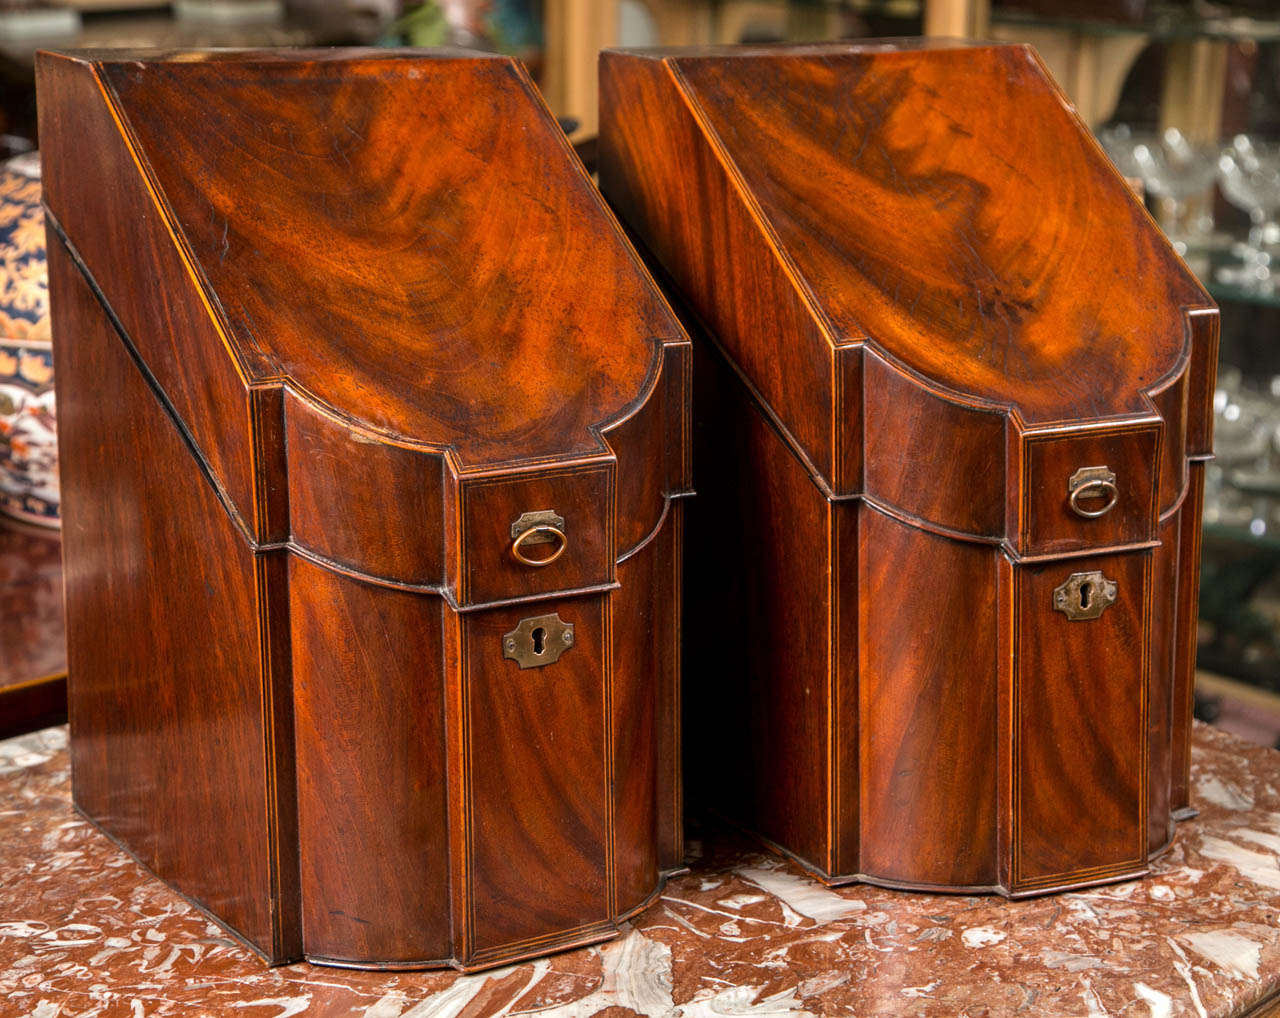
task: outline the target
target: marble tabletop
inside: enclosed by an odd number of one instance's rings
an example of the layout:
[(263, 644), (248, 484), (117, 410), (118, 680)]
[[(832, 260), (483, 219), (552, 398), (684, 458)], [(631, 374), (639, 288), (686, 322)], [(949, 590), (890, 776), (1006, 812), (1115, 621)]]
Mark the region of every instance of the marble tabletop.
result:
[(268, 970), (204, 916), (152, 877), (72, 810), (64, 727), (0, 742), (0, 1015), (31, 1018), (154, 1018), (164, 1016), (450, 1018), (536, 1014), (549, 1018), (578, 1018), (598, 1014), (708, 1018), (715, 1015), (985, 1016), (1202, 1017), (1248, 1014), (1280, 989), (1280, 755), (1200, 725), (1194, 735), (1193, 789), (1200, 816), (1181, 825), (1175, 844), (1145, 880), (1028, 901), (916, 894), (861, 887), (826, 889), (740, 836), (715, 827), (692, 831), (692, 871), (670, 883), (661, 900), (608, 944), (480, 974), (363, 972), (296, 965)]

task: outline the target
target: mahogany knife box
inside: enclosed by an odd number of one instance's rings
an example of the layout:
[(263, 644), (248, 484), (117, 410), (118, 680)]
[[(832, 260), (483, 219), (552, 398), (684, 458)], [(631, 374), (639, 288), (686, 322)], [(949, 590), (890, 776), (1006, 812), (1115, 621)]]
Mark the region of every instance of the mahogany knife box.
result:
[(690, 369), (689, 341), (517, 61), (460, 51), (329, 51), (188, 53), (89, 52), (40, 55), (38, 77), (64, 491), (73, 791), (78, 808), (139, 860), (273, 963), (301, 958), (349, 966), (479, 968), (608, 938), (655, 894), (683, 855), (678, 751), (680, 555)]
[(688, 791), (748, 827), (825, 880), (1022, 896), (1134, 877), (1172, 840), (1175, 819), (1186, 806), (1204, 460), (1210, 457), (1218, 311), (1115, 171), (1030, 47), (955, 43), (873, 42), (706, 50), (607, 52), (601, 56), (601, 187), (688, 306), (695, 330), (695, 468), (700, 496), (691, 512), (687, 567), (687, 671)]

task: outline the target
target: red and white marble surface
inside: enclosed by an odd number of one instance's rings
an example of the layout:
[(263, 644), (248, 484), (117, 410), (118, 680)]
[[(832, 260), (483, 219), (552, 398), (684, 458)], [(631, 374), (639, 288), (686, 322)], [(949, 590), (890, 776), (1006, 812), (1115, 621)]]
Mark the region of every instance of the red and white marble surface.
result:
[(704, 830), (692, 871), (671, 883), (660, 901), (609, 944), (468, 977), (447, 973), (370, 973), (296, 965), (269, 970), (188, 904), (148, 874), (71, 809), (64, 728), (0, 742), (0, 1015), (36, 1018), (152, 1018), (156, 1016), (455, 1018), (536, 1014), (549, 1018), (581, 1018), (597, 1014), (706, 1018), (721, 1015), (996, 1016), (1198, 1016), (1240, 1015), (1280, 988), (1280, 755), (1200, 725), (1194, 735), (1194, 789), (1201, 816), (1181, 825), (1175, 845), (1146, 880), (1030, 901), (924, 895), (857, 887), (829, 890), (732, 833)]

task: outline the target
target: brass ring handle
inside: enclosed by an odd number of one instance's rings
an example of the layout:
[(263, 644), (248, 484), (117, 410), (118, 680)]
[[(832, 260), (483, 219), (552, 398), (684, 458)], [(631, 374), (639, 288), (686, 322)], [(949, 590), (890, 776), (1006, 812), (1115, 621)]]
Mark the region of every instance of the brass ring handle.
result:
[[(1116, 505), (1118, 498), (1118, 489), (1113, 481), (1103, 478), (1091, 480), (1074, 488), (1071, 492), (1069, 501), (1071, 509), (1079, 516), (1091, 519), (1101, 517), (1110, 511)], [(1097, 509), (1084, 508), (1080, 503), (1080, 499), (1088, 499), (1105, 497), (1107, 502)]]
[[(540, 524), (522, 531), (514, 540), (511, 547), (511, 553), (516, 560), (525, 565), (532, 567), (542, 567), (552, 564), (563, 554), (567, 546), (567, 538), (564, 532), (558, 528), (547, 524)], [(531, 558), (524, 552), (524, 546), (536, 537), (539, 539), (536, 543), (543, 543), (549, 540), (556, 543), (556, 548), (551, 554), (543, 558)]]

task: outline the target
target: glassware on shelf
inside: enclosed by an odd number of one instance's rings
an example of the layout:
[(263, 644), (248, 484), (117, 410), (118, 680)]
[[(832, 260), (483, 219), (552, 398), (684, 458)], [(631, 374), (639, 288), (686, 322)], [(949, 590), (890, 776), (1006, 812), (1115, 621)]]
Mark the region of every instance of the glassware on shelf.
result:
[(1209, 526), (1228, 529), (1257, 538), (1280, 539), (1280, 376), (1273, 377), (1264, 390), (1244, 386), (1240, 369), (1223, 366), (1215, 394), (1215, 459), (1207, 468), (1204, 522)]
[(1261, 142), (1242, 134), (1236, 136), (1220, 153), (1218, 161), (1218, 179), (1224, 198), (1249, 214), (1251, 225), (1248, 240), (1233, 250), (1243, 263), (1218, 269), (1217, 278), (1227, 284), (1274, 292), (1280, 281), (1280, 272), (1275, 265), (1275, 252), (1280, 242), (1280, 226), (1275, 219), (1280, 207), (1280, 144)]
[(1133, 159), (1149, 192), (1163, 201), (1161, 224), (1176, 249), (1184, 256), (1189, 250), (1208, 247), (1212, 233), (1205, 229), (1204, 217), (1195, 213), (1192, 206), (1193, 200), (1205, 194), (1218, 172), (1216, 147), (1192, 142), (1174, 127), (1157, 136), (1134, 135)]
[(1132, 179), (1142, 179), (1141, 169), (1134, 156), (1134, 147), (1139, 141), (1128, 124), (1122, 123), (1114, 123), (1101, 128), (1097, 133), (1098, 140), (1105, 152), (1122, 176)]

